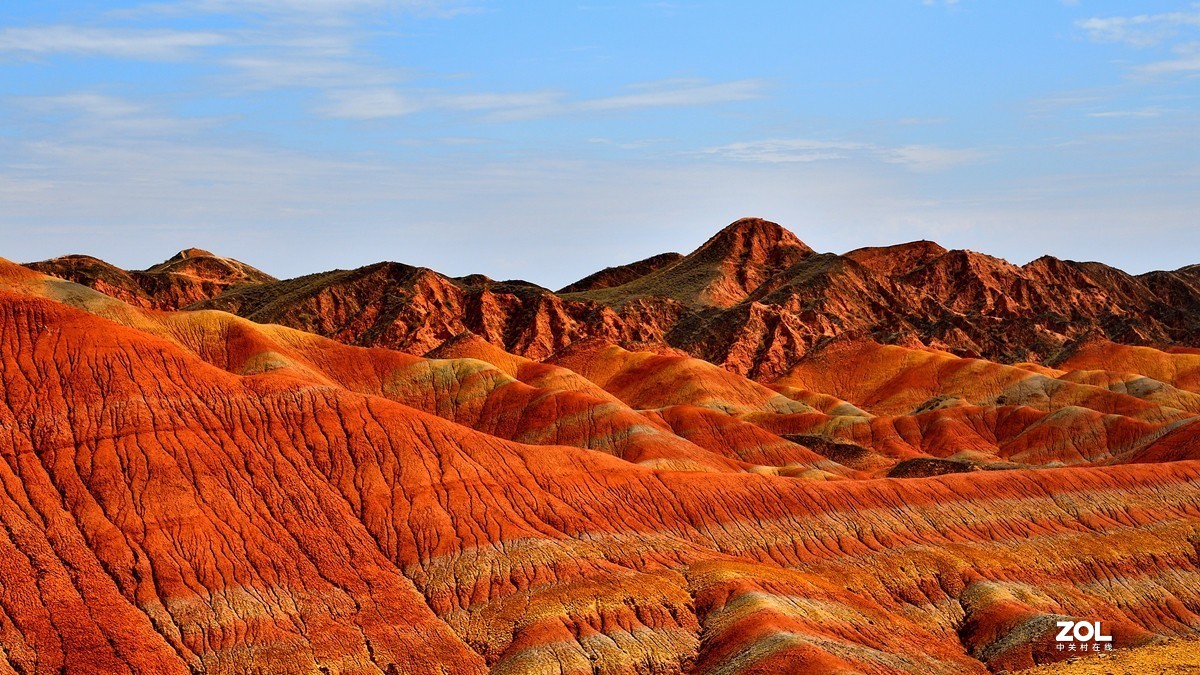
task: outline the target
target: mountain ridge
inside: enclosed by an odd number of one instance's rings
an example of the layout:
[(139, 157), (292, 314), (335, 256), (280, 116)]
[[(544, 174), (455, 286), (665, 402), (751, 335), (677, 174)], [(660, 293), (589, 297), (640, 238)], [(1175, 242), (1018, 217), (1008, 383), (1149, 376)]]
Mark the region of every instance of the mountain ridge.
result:
[[(258, 321), (280, 323), (357, 345), (389, 347), (421, 355), (462, 331), (470, 331), (506, 351), (542, 360), (578, 340), (599, 339), (628, 344), (663, 344), (763, 381), (774, 379), (829, 342), (866, 337), (885, 343), (922, 345), (1007, 363), (1052, 361), (1084, 335), (1096, 334), (1119, 343), (1163, 348), (1200, 345), (1200, 266), (1131, 275), (1101, 263), (1071, 261), (1045, 256), (1020, 266), (977, 252), (947, 249), (928, 241), (857, 249), (843, 254), (817, 253), (777, 223), (746, 217), (725, 227), (688, 255), (664, 254), (591, 274), (555, 293), (529, 282), (498, 282), (481, 275), (451, 278), (426, 268), (387, 262), (279, 281), (255, 278), (245, 270), (200, 293), (165, 292), (159, 295), (135, 278), (136, 292), (123, 293), (133, 273), (106, 266), (103, 274), (92, 271), (102, 261), (62, 258), (29, 267), (77, 281), (142, 305), (163, 309), (224, 309)], [(175, 264), (218, 259), (201, 252), (173, 260)], [(176, 278), (169, 261), (150, 270)]]
[(169, 310), (180, 309), (191, 304), (216, 297), (227, 291), (241, 286), (275, 282), (275, 278), (240, 261), (219, 256), (199, 248), (189, 248), (180, 251), (168, 259), (144, 270), (122, 270), (106, 262), (87, 255), (72, 254), (25, 265), (31, 269), (91, 287), (140, 307)]

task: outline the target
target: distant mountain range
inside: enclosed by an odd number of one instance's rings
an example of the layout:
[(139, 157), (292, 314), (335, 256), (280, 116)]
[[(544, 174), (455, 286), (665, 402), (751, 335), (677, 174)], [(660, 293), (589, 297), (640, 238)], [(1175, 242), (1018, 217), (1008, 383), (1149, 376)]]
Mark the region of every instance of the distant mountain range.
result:
[(420, 354), (467, 330), (505, 350), (538, 360), (575, 342), (591, 338), (623, 344), (660, 343), (765, 382), (778, 377), (809, 354), (841, 338), (867, 338), (885, 344), (934, 347), (958, 355), (1010, 363), (1063, 361), (1077, 344), (1096, 339), (1146, 346), (1200, 346), (1200, 265), (1133, 276), (1103, 264), (1044, 257), (1020, 267), (977, 252), (945, 249), (929, 241), (855, 250), (843, 255), (816, 253), (787, 230), (772, 222), (749, 218), (730, 224), (689, 255), (667, 253), (586, 276), (556, 293), (524, 281), (495, 281), (479, 274), (454, 279), (425, 268), (390, 262), (278, 281), (243, 263), (192, 248), (146, 271), (124, 271), (90, 257), (74, 255), (27, 265), (31, 269), (86, 285), (138, 306), (159, 309), (221, 309), (262, 323), (278, 323), (356, 345), (385, 347)]

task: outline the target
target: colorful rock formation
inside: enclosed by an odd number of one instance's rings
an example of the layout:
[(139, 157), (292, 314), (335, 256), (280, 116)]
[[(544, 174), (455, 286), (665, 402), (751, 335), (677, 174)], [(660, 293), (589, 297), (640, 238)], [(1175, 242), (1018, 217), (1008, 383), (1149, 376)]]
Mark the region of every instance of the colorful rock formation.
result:
[(278, 282), (217, 256), (190, 251), (146, 272), (129, 273), (77, 256), (25, 267), (0, 262), (0, 673), (961, 673), (1015, 670), (1082, 656), (1056, 640), (1058, 621), (1098, 621), (1117, 650), (1195, 636), (1200, 622), (1200, 351), (1195, 346), (1191, 270), (1131, 277), (1102, 266), (1043, 259), (1022, 267), (924, 242), (834, 256), (815, 253), (777, 225), (750, 219), (730, 225), (695, 252), (607, 272), (555, 294), (529, 283), (460, 278), (393, 263)]

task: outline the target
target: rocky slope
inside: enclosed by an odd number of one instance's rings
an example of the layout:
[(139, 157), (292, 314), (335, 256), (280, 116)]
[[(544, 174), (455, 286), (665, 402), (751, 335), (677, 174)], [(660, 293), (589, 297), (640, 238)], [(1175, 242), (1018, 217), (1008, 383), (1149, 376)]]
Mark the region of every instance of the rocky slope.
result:
[[(1059, 662), (1077, 653), (1058, 649), (1056, 620), (1100, 621), (1119, 651), (1197, 635), (1200, 607), (1200, 348), (1124, 344), (1095, 317), (1157, 313), (1156, 287), (1184, 306), (1190, 270), (1132, 278), (1092, 266), (1042, 261), (1021, 267), (925, 242), (835, 256), (814, 253), (776, 225), (738, 221), (697, 250), (617, 285), (594, 278), (585, 290), (559, 296), (532, 284), (446, 276), (394, 263), (285, 281), (242, 282), (181, 312), (157, 309), (187, 298), (116, 283), (120, 275), (83, 275), (84, 286), (0, 260), (0, 672), (23, 673), (898, 673), (985, 673)], [(1037, 361), (995, 359), (942, 341), (928, 317), (950, 312), (977, 347), (1011, 345), (1052, 323), (1050, 288), (1077, 306)], [(709, 360), (690, 341), (706, 334), (754, 335), (741, 316), (756, 316), (786, 339)], [(1171, 314), (1161, 313), (1160, 329), (1140, 322), (1147, 342), (1188, 343)], [(187, 255), (150, 274), (203, 276)], [(873, 321), (898, 322), (885, 334)]]
[(244, 263), (228, 258), (221, 257), (200, 249), (191, 248), (182, 251), (164, 262), (145, 270), (127, 271), (90, 256), (82, 255), (69, 255), (26, 265), (31, 269), (88, 286), (137, 306), (158, 309), (176, 309), (218, 296), (229, 290), (243, 286), (275, 282), (274, 278)]
[(467, 330), (506, 351), (539, 360), (583, 339), (595, 339), (635, 346), (666, 345), (761, 381), (770, 382), (831, 341), (868, 339), (887, 344), (923, 346), (1004, 363), (1062, 361), (1077, 344), (1100, 338), (1123, 344), (1161, 347), (1200, 345), (1200, 274), (1195, 267), (1133, 276), (1098, 263), (1080, 263), (1045, 257), (1020, 267), (977, 252), (947, 249), (924, 241), (888, 247), (859, 249), (842, 255), (818, 254), (778, 224), (747, 218), (731, 224), (689, 255), (665, 254), (591, 275), (557, 293), (526, 282), (497, 282), (480, 275), (452, 279), (427, 269), (389, 262), (276, 282), (237, 262), (188, 251), (149, 271), (128, 273), (80, 255), (30, 265), (33, 269), (79, 282), (137, 305), (165, 309), (193, 308), (222, 309), (263, 323), (279, 323), (356, 345), (385, 347), (420, 354)]
[(658, 270), (676, 263), (684, 256), (680, 254), (671, 252), (656, 255), (633, 263), (608, 268), (592, 274), (561, 289), (557, 293), (561, 294), (597, 290), (623, 285)]

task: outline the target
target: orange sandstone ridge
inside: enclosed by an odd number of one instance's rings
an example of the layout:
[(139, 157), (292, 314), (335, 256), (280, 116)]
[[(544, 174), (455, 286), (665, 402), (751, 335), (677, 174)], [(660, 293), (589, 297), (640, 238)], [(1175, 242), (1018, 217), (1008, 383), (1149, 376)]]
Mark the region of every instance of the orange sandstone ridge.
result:
[(556, 294), (532, 284), (446, 276), (393, 262), (279, 282), (239, 262), (191, 249), (150, 270), (129, 273), (80, 255), (22, 267), (0, 259), (0, 646), (0, 673), (73, 673), (956, 673), (1013, 671), (1077, 657), (1056, 641), (1058, 621), (1097, 621), (1119, 650), (1196, 637), (1200, 614), (1200, 350), (1196, 349), (1194, 269), (1133, 277), (1096, 264), (1041, 259), (1023, 267), (925, 242), (832, 255), (816, 253), (776, 224), (751, 219), (735, 222), (688, 256), (662, 256), (594, 275)]

